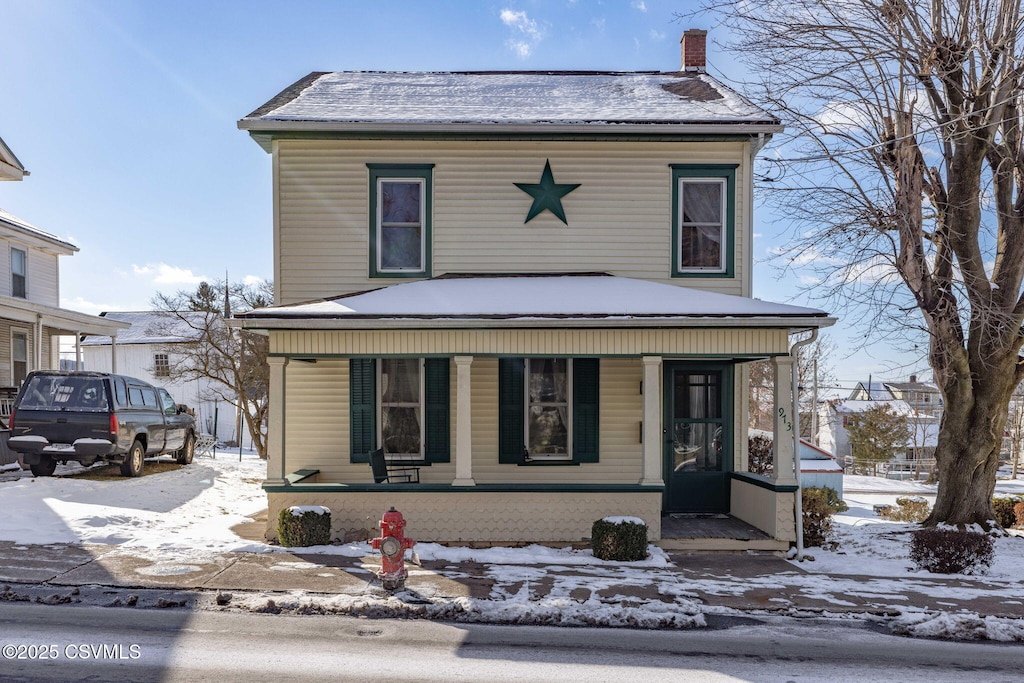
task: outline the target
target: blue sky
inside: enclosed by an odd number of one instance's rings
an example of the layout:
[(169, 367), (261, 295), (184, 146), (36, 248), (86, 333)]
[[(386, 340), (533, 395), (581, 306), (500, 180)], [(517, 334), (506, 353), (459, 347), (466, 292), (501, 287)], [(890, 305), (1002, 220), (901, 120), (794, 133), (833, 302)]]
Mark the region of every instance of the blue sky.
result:
[[(689, 7), (687, 0), (551, 0), (378, 2), (67, 0), (0, 0), (0, 23), (4, 28), (4, 57), (0, 65), (0, 134), (32, 174), (21, 183), (0, 183), (0, 207), (79, 246), (81, 251), (61, 261), (61, 305), (93, 314), (106, 310), (146, 310), (154, 293), (194, 287), (202, 279), (272, 277), (271, 158), (235, 126), (237, 120), (304, 75), (315, 70), (611, 69), (678, 69), (680, 32), (692, 26), (716, 31), (706, 20), (680, 24), (674, 14)], [(894, 352), (880, 346), (872, 353), (845, 351), (862, 333), (840, 327), (829, 335), (841, 347), (836, 359), (844, 385), (868, 375), (897, 378), (908, 371), (882, 372)], [(755, 297), (814, 306), (766, 265), (755, 269)], [(766, 214), (756, 220), (755, 259), (764, 259), (784, 228), (766, 223)], [(709, 46), (709, 71), (727, 76), (736, 66), (713, 44)]]

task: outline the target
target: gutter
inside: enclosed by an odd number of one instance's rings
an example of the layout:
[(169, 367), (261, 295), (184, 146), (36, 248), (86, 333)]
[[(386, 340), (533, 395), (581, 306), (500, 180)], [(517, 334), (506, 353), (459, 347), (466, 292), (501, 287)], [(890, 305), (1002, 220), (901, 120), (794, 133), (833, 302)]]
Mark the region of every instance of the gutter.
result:
[(795, 342), (790, 349), (790, 354), (793, 358), (794, 368), (792, 375), (793, 408), (794, 422), (794, 455), (795, 477), (797, 484), (797, 489), (795, 499), (795, 520), (797, 560), (802, 562), (804, 558), (804, 543), (802, 523), (802, 489), (800, 457), (799, 453), (800, 443), (799, 405), (798, 382), (799, 371), (797, 354), (799, 349), (815, 341), (818, 336), (818, 329), (811, 329), (811, 336), (807, 339)]
[(397, 122), (393, 123), (358, 121), (278, 120), (256, 120), (240, 119), (237, 124), (238, 129), (248, 131), (252, 134), (296, 131), (315, 132), (400, 133), (477, 133), (502, 134), (536, 133), (615, 134), (623, 133), (676, 134), (697, 135), (724, 134), (770, 135), (783, 131), (783, 126), (778, 123), (761, 121), (722, 123), (704, 122), (700, 123), (608, 122), (546, 123), (458, 122)]

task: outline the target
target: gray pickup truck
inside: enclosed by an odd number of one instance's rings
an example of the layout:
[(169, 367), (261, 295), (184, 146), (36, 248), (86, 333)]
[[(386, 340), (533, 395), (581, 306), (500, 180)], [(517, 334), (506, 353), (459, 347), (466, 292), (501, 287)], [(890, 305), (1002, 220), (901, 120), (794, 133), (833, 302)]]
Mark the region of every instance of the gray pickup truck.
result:
[(195, 420), (185, 407), (178, 405), (166, 390), (131, 377), (99, 372), (36, 371), (29, 374), (18, 393), (11, 414), (9, 448), (21, 454), (36, 476), (52, 476), (58, 462), (76, 461), (87, 467), (99, 460), (119, 463), (122, 476), (137, 477), (143, 472), (144, 458), (172, 452), (179, 463), (188, 464), (193, 460), (196, 438)]

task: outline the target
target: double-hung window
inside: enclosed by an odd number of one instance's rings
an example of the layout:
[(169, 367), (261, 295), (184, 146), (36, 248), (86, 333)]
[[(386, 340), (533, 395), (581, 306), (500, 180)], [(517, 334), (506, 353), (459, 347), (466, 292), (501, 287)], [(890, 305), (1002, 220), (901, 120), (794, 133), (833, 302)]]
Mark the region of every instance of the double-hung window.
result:
[(432, 164), (393, 165), (389, 164), (368, 164), (370, 180), (370, 269), (370, 277), (430, 277), (432, 201)]
[(11, 357), (12, 385), (17, 387), (21, 385), (28, 373), (29, 360), (28, 353), (28, 333), (20, 330), (11, 330)]
[(599, 462), (599, 361), (595, 358), (520, 357), (516, 358), (499, 358), (498, 406), (499, 410), (499, 462), (518, 465), (545, 464), (575, 464)]
[(27, 254), (23, 249), (11, 248), (11, 293), (12, 297), (23, 298), (27, 298)]
[(170, 372), (169, 355), (165, 353), (156, 353), (154, 356), (154, 362), (153, 373), (155, 377), (166, 378), (170, 376)]
[(735, 200), (735, 165), (710, 165), (706, 166), (672, 165), (673, 189), (673, 242), (672, 273), (674, 277), (732, 277), (734, 272), (735, 231), (734, 226)]
[(425, 464), (450, 462), (450, 364), (448, 358), (352, 358), (349, 362), (349, 415), (351, 462), (369, 462), (369, 452), (382, 447), (388, 460), (416, 461)]

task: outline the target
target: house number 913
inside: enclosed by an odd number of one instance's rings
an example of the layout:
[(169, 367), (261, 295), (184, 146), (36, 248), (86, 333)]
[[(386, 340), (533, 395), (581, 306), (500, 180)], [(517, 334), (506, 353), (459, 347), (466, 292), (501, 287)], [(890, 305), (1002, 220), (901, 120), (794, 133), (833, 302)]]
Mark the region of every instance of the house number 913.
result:
[(778, 410), (779, 415), (782, 422), (785, 426), (787, 431), (792, 432), (793, 428), (792, 424), (787, 415), (785, 408), (781, 407)]

